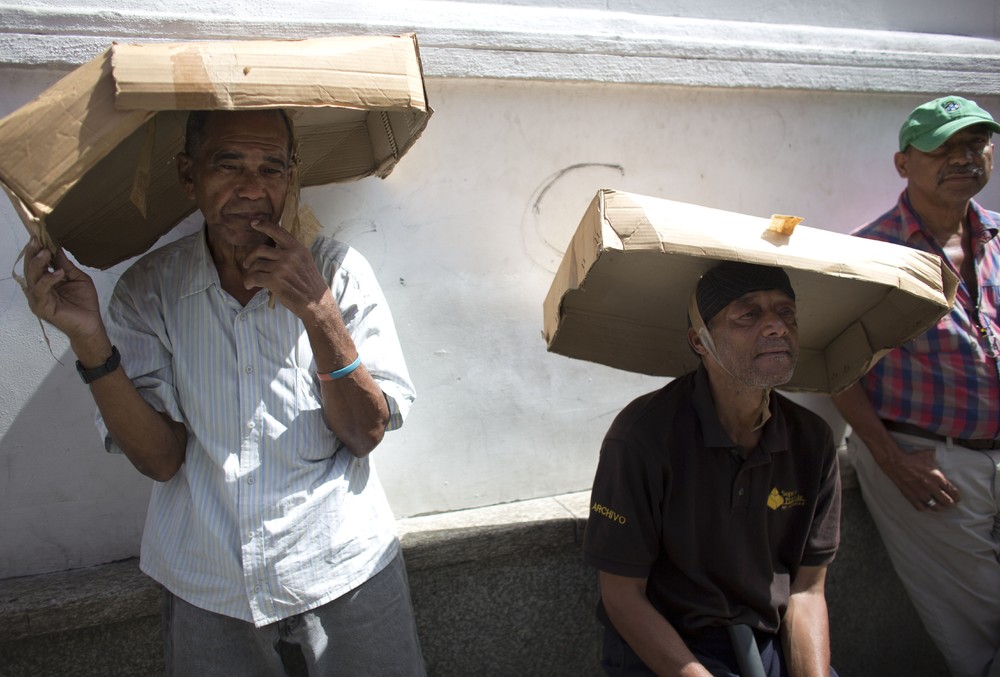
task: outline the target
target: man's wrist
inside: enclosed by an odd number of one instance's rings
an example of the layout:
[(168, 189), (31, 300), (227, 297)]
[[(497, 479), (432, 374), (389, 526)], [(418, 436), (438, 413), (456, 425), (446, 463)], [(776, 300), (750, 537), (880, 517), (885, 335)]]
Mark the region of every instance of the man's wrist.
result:
[(103, 363), (90, 367), (86, 366), (79, 360), (76, 361), (76, 368), (83, 382), (88, 385), (101, 378), (117, 370), (120, 364), (121, 357), (119, 352), (116, 347), (112, 345), (110, 356)]

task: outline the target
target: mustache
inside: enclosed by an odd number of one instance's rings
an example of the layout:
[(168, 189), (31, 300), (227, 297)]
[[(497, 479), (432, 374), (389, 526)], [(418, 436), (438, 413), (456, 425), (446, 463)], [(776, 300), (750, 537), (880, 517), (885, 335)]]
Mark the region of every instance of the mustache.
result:
[(758, 344), (758, 352), (768, 352), (776, 350), (784, 350), (790, 353), (795, 353), (794, 347), (791, 340), (783, 337), (767, 339)]
[(939, 181), (952, 176), (970, 176), (974, 178), (979, 178), (984, 175), (985, 171), (983, 168), (972, 164), (969, 164), (947, 169), (941, 172), (938, 177)]

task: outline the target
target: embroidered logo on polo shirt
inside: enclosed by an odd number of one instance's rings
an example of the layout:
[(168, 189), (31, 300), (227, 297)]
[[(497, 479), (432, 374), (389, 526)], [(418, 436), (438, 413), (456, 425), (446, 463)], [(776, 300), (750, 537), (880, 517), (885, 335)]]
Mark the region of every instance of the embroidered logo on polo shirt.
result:
[(627, 523), (627, 518), (611, 509), (596, 502), (591, 507), (592, 512), (596, 513), (610, 520), (619, 524), (624, 525)]
[(794, 491), (782, 491), (775, 487), (772, 490), (768, 498), (767, 504), (770, 509), (775, 510), (783, 510), (804, 505), (806, 500), (802, 495)]

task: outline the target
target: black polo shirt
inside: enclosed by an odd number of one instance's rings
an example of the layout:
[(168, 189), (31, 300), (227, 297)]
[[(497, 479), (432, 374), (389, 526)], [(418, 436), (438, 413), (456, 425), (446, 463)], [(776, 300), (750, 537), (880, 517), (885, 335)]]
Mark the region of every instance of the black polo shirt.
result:
[(759, 444), (744, 461), (720, 424), (703, 367), (633, 401), (616, 418), (605, 437), (596, 474), (584, 542), (585, 559), (591, 566), (617, 575), (647, 578), (647, 597), (683, 636), (693, 637), (704, 627), (743, 624), (776, 634), (787, 605), (791, 581), (800, 566), (826, 565), (833, 559), (839, 542), (840, 488), (838, 462), (830, 428), (821, 417), (773, 392), (768, 419)]

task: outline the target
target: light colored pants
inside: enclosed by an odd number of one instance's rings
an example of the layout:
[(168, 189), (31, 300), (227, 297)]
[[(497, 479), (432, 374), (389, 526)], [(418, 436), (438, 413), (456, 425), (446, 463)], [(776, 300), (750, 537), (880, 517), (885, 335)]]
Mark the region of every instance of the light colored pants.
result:
[(164, 602), (165, 646), (167, 674), (173, 677), (235, 676), (244, 677), (272, 677), (286, 674), (278, 648), (279, 641), (300, 646), (310, 676), (365, 677), (379, 676), (422, 677), (425, 672), (411, 606), (406, 570), (401, 553), (383, 570), (354, 590), (316, 609), (258, 628), (251, 623), (200, 609), (167, 592)]
[(876, 463), (864, 443), (854, 434), (848, 439), (848, 456), (857, 472), (864, 500), (885, 545), (894, 567), (925, 627), (941, 652), (955, 677), (993, 677), (1000, 674), (1000, 493), (1000, 451), (975, 451), (946, 442), (893, 433), (902, 450), (934, 448), (939, 469), (959, 488), (961, 499), (954, 508), (916, 511)]

